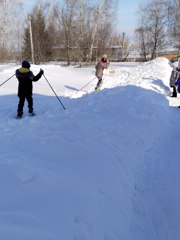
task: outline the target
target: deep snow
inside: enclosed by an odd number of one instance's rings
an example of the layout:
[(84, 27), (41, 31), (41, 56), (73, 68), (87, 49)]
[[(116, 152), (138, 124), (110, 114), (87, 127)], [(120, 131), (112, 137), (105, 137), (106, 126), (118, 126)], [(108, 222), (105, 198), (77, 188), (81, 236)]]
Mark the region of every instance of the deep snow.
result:
[[(32, 65), (31, 69), (36, 75), (42, 67), (46, 77), (62, 102), (66, 109), (64, 110), (43, 76), (34, 86), (34, 105), (37, 116), (29, 117), (27, 113), (27, 104), (24, 109), (24, 117), (20, 120), (15, 119), (18, 101), (17, 94), (17, 79), (14, 77), (0, 87), (0, 99), (1, 105), (0, 120), (0, 209), (0, 239), (5, 240), (167, 240), (180, 240), (180, 194), (179, 190), (180, 176), (179, 145), (180, 131), (179, 125), (180, 115), (180, 96), (176, 99), (170, 98), (169, 79), (172, 68), (166, 58), (160, 58), (143, 64), (111, 64), (105, 75), (102, 91), (98, 93), (93, 91), (97, 81), (94, 77), (94, 67), (89, 68), (65, 67), (58, 64), (50, 64), (39, 66)], [(0, 84), (13, 75), (18, 66), (8, 64), (0, 66)], [(88, 83), (86, 87), (78, 91)]]

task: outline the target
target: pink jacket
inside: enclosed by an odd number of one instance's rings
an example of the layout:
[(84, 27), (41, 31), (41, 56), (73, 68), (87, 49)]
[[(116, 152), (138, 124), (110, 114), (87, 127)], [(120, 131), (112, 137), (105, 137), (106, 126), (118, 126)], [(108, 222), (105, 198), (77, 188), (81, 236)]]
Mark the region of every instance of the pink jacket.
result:
[(104, 69), (107, 69), (109, 65), (109, 63), (107, 62), (103, 62), (101, 59), (97, 64), (95, 68), (96, 68), (96, 71), (95, 76), (98, 78), (102, 78)]

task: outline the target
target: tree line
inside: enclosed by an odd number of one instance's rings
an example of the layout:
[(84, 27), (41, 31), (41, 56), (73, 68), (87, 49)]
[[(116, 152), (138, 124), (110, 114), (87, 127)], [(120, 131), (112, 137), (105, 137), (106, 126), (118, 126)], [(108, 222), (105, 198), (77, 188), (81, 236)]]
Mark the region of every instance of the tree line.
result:
[(180, 26), (179, 17), (180, 5), (177, 4), (180, 0), (173, 1), (165, 0), (154, 0), (140, 6), (139, 9), (139, 21), (138, 26), (135, 31), (136, 34), (137, 46), (142, 57), (145, 61), (149, 59), (153, 59), (157, 57), (160, 52), (168, 48), (172, 48), (176, 46), (179, 41), (179, 24)]
[(45, 1), (35, 4), (31, 12), (27, 13), (22, 0), (0, 0), (0, 61), (7, 61), (13, 59), (20, 61), (24, 59), (30, 60), (37, 64), (55, 60), (62, 60), (66, 61), (68, 65), (72, 62), (77, 62), (80, 64), (96, 60), (102, 53), (107, 52), (109, 56), (116, 55), (116, 60), (121, 61), (125, 61), (130, 53), (134, 51), (138, 52), (143, 61), (156, 58), (159, 52), (170, 46), (180, 47), (179, 43), (180, 25), (180, 0), (173, 1), (171, 0), (151, 0), (145, 4), (141, 4), (138, 8), (138, 17), (139, 21), (135, 30), (135, 41), (130, 41), (126, 33), (120, 32), (121, 23), (117, 21), (118, 17), (118, 0), (98, 0), (94, 1), (86, 0), (69, 0)]

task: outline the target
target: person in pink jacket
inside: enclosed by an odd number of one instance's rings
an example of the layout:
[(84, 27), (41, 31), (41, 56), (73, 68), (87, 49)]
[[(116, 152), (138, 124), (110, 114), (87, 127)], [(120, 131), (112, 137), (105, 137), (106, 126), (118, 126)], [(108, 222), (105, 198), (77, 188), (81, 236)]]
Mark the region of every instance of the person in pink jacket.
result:
[(107, 69), (109, 65), (109, 63), (107, 59), (107, 55), (105, 54), (104, 54), (101, 59), (97, 64), (95, 68), (96, 70), (95, 76), (99, 79), (98, 80), (97, 84), (95, 88), (95, 91), (100, 91), (101, 86), (102, 86), (103, 81), (102, 77), (103, 79), (103, 73), (104, 69)]

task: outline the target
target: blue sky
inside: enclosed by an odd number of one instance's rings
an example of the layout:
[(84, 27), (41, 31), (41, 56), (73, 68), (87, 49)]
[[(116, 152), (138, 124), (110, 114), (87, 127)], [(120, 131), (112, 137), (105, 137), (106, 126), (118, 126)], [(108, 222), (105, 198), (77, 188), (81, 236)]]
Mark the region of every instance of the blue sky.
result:
[(137, 26), (138, 22), (138, 15), (137, 11), (140, 5), (140, 4), (148, 2), (150, 0), (118, 0), (119, 2), (119, 14), (118, 18), (119, 22), (119, 27), (120, 31), (124, 32), (131, 38), (133, 37), (134, 31)]
[[(138, 17), (137, 12), (138, 9), (140, 4), (143, 3), (147, 2), (149, 0), (117, 0), (118, 4), (119, 4), (118, 23), (118, 27), (120, 32), (125, 32), (127, 36), (129, 36), (130, 39), (133, 38), (134, 30), (137, 26)], [(31, 8), (36, 1), (37, 0), (30, 0), (32, 1), (26, 0), (23, 1), (26, 2), (27, 2), (27, 8)]]

